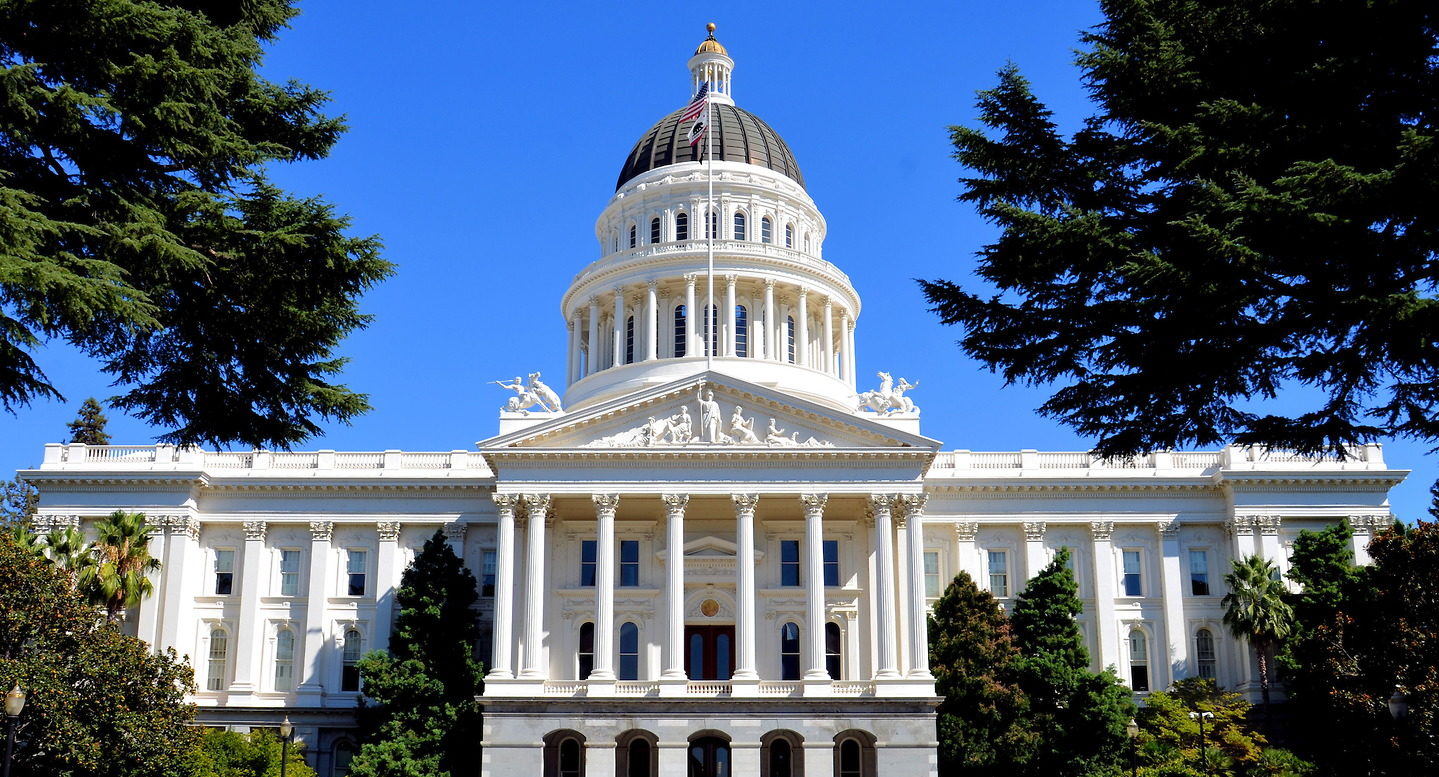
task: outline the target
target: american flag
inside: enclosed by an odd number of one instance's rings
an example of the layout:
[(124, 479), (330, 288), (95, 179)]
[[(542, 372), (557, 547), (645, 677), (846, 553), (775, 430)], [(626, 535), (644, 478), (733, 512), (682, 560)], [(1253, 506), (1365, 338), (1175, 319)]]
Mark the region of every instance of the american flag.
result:
[(686, 108), (681, 118), (681, 122), (694, 120), (704, 114), (707, 105), (708, 97), (708, 82), (702, 84), (692, 101)]

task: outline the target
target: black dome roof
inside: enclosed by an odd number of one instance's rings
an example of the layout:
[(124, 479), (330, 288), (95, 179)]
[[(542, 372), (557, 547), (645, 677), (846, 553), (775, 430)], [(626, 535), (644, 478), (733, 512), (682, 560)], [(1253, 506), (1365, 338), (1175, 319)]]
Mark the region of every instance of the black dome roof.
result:
[[(747, 163), (762, 166), (784, 175), (804, 186), (804, 180), (790, 148), (771, 127), (752, 113), (729, 104), (711, 103), (715, 160)], [(703, 161), (707, 139), (692, 147), (686, 142), (690, 124), (679, 120), (685, 109), (680, 109), (661, 119), (642, 136), (630, 153), (620, 173), (616, 186), (617, 190), (630, 180), (653, 169), (684, 162)]]

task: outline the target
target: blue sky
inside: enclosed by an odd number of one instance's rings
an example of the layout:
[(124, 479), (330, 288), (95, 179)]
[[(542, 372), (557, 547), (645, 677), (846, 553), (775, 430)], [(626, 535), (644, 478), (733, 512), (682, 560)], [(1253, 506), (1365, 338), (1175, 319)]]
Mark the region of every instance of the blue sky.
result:
[[(336, 425), (299, 448), (459, 450), (494, 434), (505, 392), (487, 382), (537, 370), (563, 383), (565, 332), (558, 302), (572, 275), (599, 255), (593, 227), (631, 145), (653, 122), (689, 99), (686, 62), (711, 20), (734, 59), (736, 102), (770, 122), (790, 144), (829, 229), (824, 256), (849, 273), (864, 302), (856, 333), (860, 375), (886, 370), (922, 384), (911, 395), (923, 408), (923, 432), (949, 448), (1083, 450), (1089, 443), (1032, 411), (1048, 393), (1010, 386), (961, 354), (953, 342), (960, 335), (928, 313), (913, 278), (967, 278), (975, 251), (993, 232), (954, 197), (960, 192), (946, 127), (974, 121), (974, 92), (993, 85), (996, 69), (1015, 61), (1065, 126), (1072, 127), (1089, 112), (1071, 59), (1081, 29), (1100, 21), (1096, 4), (1077, 0), (921, 3), (724, 3), (717, 12), (673, 3), (311, 2), (272, 49), (264, 71), (273, 80), (299, 79), (333, 92), (332, 112), (346, 114), (351, 128), (327, 160), (275, 168), (276, 181), (299, 194), (321, 196), (354, 219), (353, 232), (380, 235), (398, 274), (364, 298), (375, 323), (346, 341), (344, 383), (369, 394), (375, 409), (349, 426)], [(39, 404), (0, 419), (0, 473), (38, 464), (44, 442), (60, 441), (83, 398), (118, 394), (90, 362), (55, 344), (38, 356), (69, 401)], [(1391, 441), (1385, 448), (1389, 465), (1416, 470), (1393, 495), (1396, 514), (1409, 520), (1422, 515), (1439, 466), (1422, 445)], [(149, 443), (158, 432), (112, 411), (110, 429), (117, 443)]]

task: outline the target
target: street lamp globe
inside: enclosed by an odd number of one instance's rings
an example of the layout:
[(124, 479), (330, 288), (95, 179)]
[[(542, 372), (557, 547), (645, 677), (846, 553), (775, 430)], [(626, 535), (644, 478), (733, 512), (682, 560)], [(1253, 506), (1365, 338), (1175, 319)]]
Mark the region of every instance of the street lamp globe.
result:
[(26, 700), (26, 693), (16, 684), (12, 690), (5, 694), (4, 708), (4, 712), (7, 717), (12, 719), (18, 718), (23, 710)]
[(1396, 686), (1394, 692), (1388, 700), (1388, 706), (1391, 716), (1396, 720), (1402, 720), (1407, 714), (1408, 709), (1407, 698), (1402, 692), (1399, 686)]
[(285, 739), (289, 738), (293, 732), (293, 727), (290, 720), (286, 714), (281, 723), (279, 729), (281, 737)]
[(1140, 729), (1135, 719), (1131, 718), (1126, 725), (1125, 731), (1129, 738), (1133, 739), (1137, 737)]

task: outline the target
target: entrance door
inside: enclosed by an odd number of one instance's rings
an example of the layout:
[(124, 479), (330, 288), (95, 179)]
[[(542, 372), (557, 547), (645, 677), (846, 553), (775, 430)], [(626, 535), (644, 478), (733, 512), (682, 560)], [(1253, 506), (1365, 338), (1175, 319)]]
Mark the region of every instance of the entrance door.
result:
[(689, 680), (730, 680), (734, 662), (734, 626), (693, 626), (686, 626), (686, 664)]
[(705, 737), (691, 742), (689, 749), (689, 762), (688, 777), (731, 777), (729, 743), (717, 737)]

